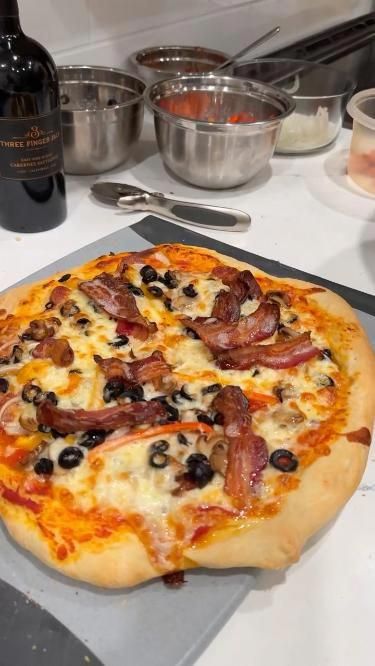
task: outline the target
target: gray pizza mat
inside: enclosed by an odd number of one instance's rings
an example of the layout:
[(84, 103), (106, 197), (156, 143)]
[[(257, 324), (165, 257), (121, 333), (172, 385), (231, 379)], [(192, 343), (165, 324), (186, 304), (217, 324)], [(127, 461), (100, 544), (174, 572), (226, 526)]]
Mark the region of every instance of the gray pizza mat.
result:
[[(8, 625), (0, 614), (0, 666), (37, 666), (78, 666), (82, 664), (113, 666), (191, 666), (251, 588), (254, 580), (251, 570), (215, 572), (188, 572), (185, 586), (179, 590), (169, 590), (158, 580), (127, 591), (105, 591), (72, 581), (48, 569), (16, 545), (1, 528), (0, 533), (0, 577), (4, 582), (0, 588), (5, 609), (20, 608)], [(47, 276), (55, 271), (64, 270), (111, 251), (140, 250), (157, 243), (179, 242), (208, 247), (253, 264), (275, 275), (299, 277), (319, 283), (340, 293), (357, 311), (370, 337), (375, 345), (375, 297), (303, 273), (297, 270), (209, 239), (199, 234), (149, 215), (131, 228), (122, 229), (51, 264), (20, 282), (30, 282)], [(48, 625), (53, 629), (48, 634)]]

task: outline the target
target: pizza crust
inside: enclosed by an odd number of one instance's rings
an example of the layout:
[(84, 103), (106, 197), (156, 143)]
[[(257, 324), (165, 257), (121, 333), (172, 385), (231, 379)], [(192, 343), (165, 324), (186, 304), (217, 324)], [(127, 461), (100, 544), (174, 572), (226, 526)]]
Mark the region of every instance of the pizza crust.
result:
[(17, 543), (30, 552), (45, 564), (68, 576), (100, 587), (113, 588), (130, 587), (159, 576), (163, 573), (154, 567), (150, 561), (146, 549), (136, 535), (129, 531), (122, 540), (110, 543), (105, 541), (101, 550), (92, 548), (84, 544), (75, 557), (60, 561), (51, 553), (48, 542), (43, 536), (35, 523), (28, 519), (24, 512), (16, 507), (9, 506), (7, 502), (6, 510), (1, 516), (9, 533)]
[[(300, 486), (284, 499), (282, 508), (275, 517), (251, 522), (248, 528), (219, 530), (209, 541), (187, 549), (184, 554), (186, 558), (185, 568), (200, 566), (216, 568), (241, 567), (282, 568), (297, 560), (306, 541), (335, 515), (350, 497), (358, 485), (365, 469), (369, 448), (362, 443), (349, 441), (342, 432), (333, 445), (330, 456), (321, 457), (305, 470)], [(135, 534), (129, 532), (121, 541), (111, 543), (104, 549), (94, 551), (85, 543), (75, 558), (60, 562), (51, 553), (37, 526), (29, 520), (22, 510), (7, 504), (3, 509), (3, 519), (12, 537), (22, 546), (48, 565), (71, 577), (104, 587), (119, 587), (132, 586), (162, 574), (151, 562), (144, 546)], [(351, 307), (333, 292), (323, 289), (309, 296), (331, 314), (342, 318), (346, 325), (352, 325), (350, 350), (342, 350), (337, 347), (338, 331), (329, 331), (335, 353), (353, 379), (349, 401), (350, 409), (345, 431), (350, 433), (366, 427), (371, 433), (375, 414), (375, 357), (366, 336)], [(251, 269), (256, 276), (270, 277), (280, 283), (280, 288), (290, 285), (300, 288), (311, 288), (317, 286), (300, 280), (275, 278), (249, 265), (211, 250), (204, 250), (204, 253), (239, 269)], [(31, 288), (47, 284), (45, 279), (33, 285), (22, 285), (0, 296), (0, 307), (11, 312), (21, 301), (27, 298)], [(95, 262), (70, 271), (83, 278), (88, 265), (92, 266)], [(60, 277), (65, 271), (52, 276), (48, 281)]]

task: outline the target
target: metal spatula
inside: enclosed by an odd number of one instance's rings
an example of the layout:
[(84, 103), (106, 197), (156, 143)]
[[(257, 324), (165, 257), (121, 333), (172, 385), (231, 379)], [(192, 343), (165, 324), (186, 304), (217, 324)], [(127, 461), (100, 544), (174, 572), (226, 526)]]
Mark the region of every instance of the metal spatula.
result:
[(244, 231), (248, 229), (252, 218), (246, 213), (234, 209), (194, 203), (166, 198), (163, 194), (156, 192), (151, 193), (132, 185), (110, 182), (102, 182), (94, 184), (91, 188), (93, 195), (102, 202), (111, 205), (115, 205), (127, 211), (146, 211), (155, 213), (173, 220), (201, 227), (230, 231)]

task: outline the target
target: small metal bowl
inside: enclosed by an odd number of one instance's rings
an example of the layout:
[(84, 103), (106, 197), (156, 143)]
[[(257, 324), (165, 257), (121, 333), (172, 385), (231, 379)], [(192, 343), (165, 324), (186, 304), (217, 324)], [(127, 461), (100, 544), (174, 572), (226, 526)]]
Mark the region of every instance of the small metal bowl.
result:
[(230, 56), (222, 52), (198, 46), (155, 46), (140, 50), (132, 54), (129, 58), (129, 63), (131, 67), (147, 84), (151, 84), (157, 81), (182, 75), (206, 74), (225, 62)]
[[(282, 120), (292, 113), (296, 104), (287, 94), (276, 88), (253, 81), (224, 76), (182, 77), (163, 81), (148, 87), (145, 94), (146, 105), (154, 112), (155, 131), (159, 149), (164, 162), (177, 176), (196, 186), (212, 189), (221, 189), (235, 187), (248, 181), (267, 165), (274, 151)], [(240, 114), (253, 114), (257, 120), (252, 122), (228, 122), (228, 118)], [(186, 114), (181, 104), (194, 98), (195, 114)], [(180, 116), (174, 112), (180, 108)]]
[(275, 85), (292, 96), (296, 104), (296, 110), (283, 125), (275, 151), (282, 154), (293, 154), (314, 152), (327, 146), (336, 139), (341, 129), (347, 103), (355, 88), (355, 83), (347, 74), (329, 66), (301, 60), (264, 58), (234, 65), (233, 73), (235, 77), (254, 79), (268, 84)]
[(105, 172), (126, 161), (139, 137), (143, 126), (144, 108), (143, 93), (146, 86), (141, 80), (118, 69), (103, 67), (79, 66), (64, 66), (58, 68), (63, 135), (65, 171), (70, 174), (90, 175)]

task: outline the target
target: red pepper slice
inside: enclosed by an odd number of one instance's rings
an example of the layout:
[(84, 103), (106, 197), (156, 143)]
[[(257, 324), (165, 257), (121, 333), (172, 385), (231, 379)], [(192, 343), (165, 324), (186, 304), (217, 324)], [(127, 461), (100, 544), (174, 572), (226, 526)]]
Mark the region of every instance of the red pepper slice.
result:
[(41, 505), (28, 498), (24, 497), (16, 490), (11, 489), (6, 487), (4, 483), (0, 481), (0, 496), (11, 503), (16, 505), (25, 507), (35, 513), (39, 513), (41, 510)]

